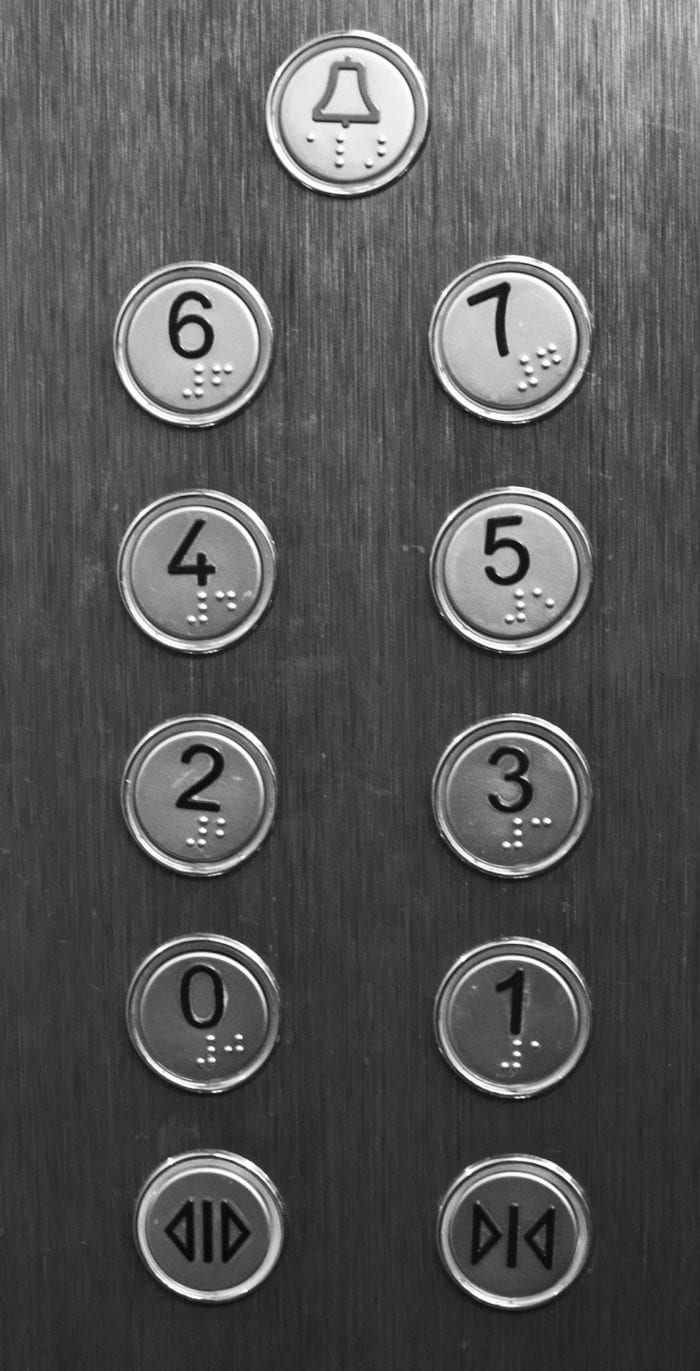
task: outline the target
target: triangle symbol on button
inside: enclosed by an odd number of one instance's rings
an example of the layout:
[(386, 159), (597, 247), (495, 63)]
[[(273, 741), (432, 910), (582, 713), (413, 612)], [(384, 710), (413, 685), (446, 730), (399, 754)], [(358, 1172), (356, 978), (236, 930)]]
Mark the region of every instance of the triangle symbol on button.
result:
[[(551, 1270), (553, 1265), (554, 1251), (556, 1211), (554, 1206), (549, 1206), (540, 1217), (523, 1236), (525, 1241), (547, 1270)], [(544, 1231), (544, 1242), (541, 1246), (535, 1240), (543, 1229)]]
[(251, 1235), (251, 1231), (229, 1203), (221, 1200), (220, 1209), (221, 1235), (221, 1259), (224, 1263), (229, 1261)]
[[(471, 1265), (477, 1265), (493, 1248), (503, 1236), (502, 1231), (478, 1200), (473, 1203), (473, 1215), (471, 1253)], [(488, 1233), (483, 1241), (481, 1235), (484, 1228)]]
[[(185, 1202), (166, 1226), (164, 1230), (173, 1243), (189, 1262), (193, 1262), (195, 1258), (194, 1201), (190, 1199)], [(182, 1228), (182, 1232), (178, 1233), (178, 1228)]]

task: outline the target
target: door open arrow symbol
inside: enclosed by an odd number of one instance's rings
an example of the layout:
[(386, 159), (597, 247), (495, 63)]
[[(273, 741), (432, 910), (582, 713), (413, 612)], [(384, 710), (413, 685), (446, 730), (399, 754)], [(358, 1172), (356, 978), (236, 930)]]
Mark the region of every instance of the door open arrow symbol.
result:
[[(487, 1255), (503, 1236), (503, 1231), (498, 1226), (479, 1201), (474, 1201), (473, 1208), (472, 1239), (471, 1246), (471, 1265), (476, 1265)], [(482, 1232), (485, 1228), (487, 1235), (482, 1241)]]

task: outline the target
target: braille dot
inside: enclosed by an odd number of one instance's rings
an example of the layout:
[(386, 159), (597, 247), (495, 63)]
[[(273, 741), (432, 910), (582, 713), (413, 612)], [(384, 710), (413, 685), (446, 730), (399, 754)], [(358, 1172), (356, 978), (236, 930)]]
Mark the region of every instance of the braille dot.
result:
[(217, 375), (212, 377), (212, 385), (217, 386), (221, 385), (222, 381), (221, 382), (221, 377)]
[(534, 370), (533, 366), (531, 365), (526, 365), (525, 368), (525, 373), (529, 376), (533, 374)]
[(223, 838), (224, 834), (223, 830), (216, 830), (215, 833), (215, 837), (219, 839)]
[(521, 365), (526, 365), (529, 361), (529, 355), (524, 354), (519, 358)]
[(524, 591), (521, 589), (517, 589), (513, 592), (516, 599), (524, 599)]
[(539, 597), (542, 593), (542, 589), (539, 587), (534, 587), (531, 592), (534, 597)]
[(336, 142), (339, 144), (343, 144), (346, 140), (346, 135), (342, 132), (336, 135)]
[(224, 374), (231, 374), (233, 371), (233, 366), (230, 362), (224, 365)]
[(373, 159), (369, 158), (365, 160), (365, 166), (369, 169), (373, 167), (374, 164)]
[(508, 1069), (510, 1064), (506, 1061), (503, 1061), (500, 1063), (501, 1069), (506, 1070)]
[(208, 616), (205, 614), (200, 614), (198, 617), (198, 623), (203, 624), (208, 623)]
[(544, 359), (541, 364), (543, 370), (544, 369), (549, 369), (551, 364), (548, 360)]
[(549, 598), (545, 601), (546, 607), (550, 608), (554, 608), (555, 603), (554, 599), (550, 598)]
[(220, 373), (222, 369), (221, 365), (217, 363), (212, 365), (212, 371), (215, 373)]
[(315, 134), (309, 132), (306, 136), (307, 141), (311, 143), (315, 141)]
[(523, 845), (522, 841), (515, 841), (513, 845), (515, 849), (520, 849), (524, 846)]
[(505, 849), (511, 849), (511, 842), (506, 840), (502, 842), (501, 846)]
[(544, 348), (538, 348), (537, 351), (537, 356), (541, 358), (543, 358), (546, 356), (546, 352)]
[(526, 391), (527, 389), (527, 383), (523, 381), (522, 381), (518, 383), (518, 390), (521, 391)]
[(513, 1068), (517, 1070), (522, 1068), (522, 1064), (521, 1062), (516, 1060), (512, 1064)]
[(241, 1045), (237, 1045), (235, 1050), (240, 1053), (244, 1052), (245, 1048)]
[(556, 354), (555, 353), (552, 357), (552, 362), (556, 365), (560, 364), (561, 360), (562, 360), (560, 355)]
[(543, 824), (546, 826), (551, 826), (552, 822), (551, 818), (547, 817), (546, 816), (543, 820)]
[(518, 1038), (514, 1038), (513, 1042), (515, 1047), (521, 1047), (522, 1045), (522, 1040)]
[(195, 374), (199, 373), (203, 373), (204, 369), (204, 365), (200, 363), (194, 364), (193, 370)]
[(191, 624), (196, 624), (197, 620), (196, 616), (194, 615), (188, 615), (187, 618), (187, 622)]
[(230, 1045), (225, 1045), (224, 1050), (226, 1052), (230, 1053), (233, 1051), (233, 1047)]
[(382, 157), (386, 155), (386, 149), (382, 147), (380, 147), (377, 151), (377, 156)]
[(209, 1042), (215, 1042), (216, 1038), (215, 1034), (208, 1033), (210, 1034), (206, 1034), (206, 1040)]
[(342, 160), (336, 160), (335, 164), (336, 168), (342, 168), (344, 165), (344, 161)]
[(198, 1057), (197, 1060), (197, 1064), (202, 1065), (206, 1064), (205, 1059), (206, 1058)]
[(515, 1049), (513, 1053), (514, 1058), (519, 1058), (523, 1055), (522, 1054), (518, 1049)]
[(518, 622), (524, 622), (526, 619), (526, 614), (524, 613), (518, 613), (516, 617)]
[(549, 352), (553, 353), (557, 351), (557, 345), (553, 343), (549, 343), (548, 348)]
[(237, 1041), (243, 1041), (243, 1034), (241, 1033), (236, 1033), (233, 1038)]
[(505, 622), (511, 624), (515, 622), (515, 616), (512, 614), (508, 614), (504, 616)]
[(183, 397), (188, 398), (192, 398), (193, 393), (191, 389), (187, 388), (182, 390)]
[(197, 840), (197, 844), (200, 848), (206, 845), (206, 839), (201, 838)]
[(197, 596), (200, 600), (205, 600), (207, 597), (207, 593), (206, 589), (202, 590), (201, 589), (196, 592)]
[(536, 387), (538, 385), (538, 381), (536, 377), (530, 377), (528, 380), (528, 384), (532, 387)]
[(535, 1048), (539, 1048), (541, 1043), (537, 1040), (531, 1040), (530, 1045), (531, 1047)]
[(194, 846), (195, 844), (195, 839), (193, 838), (187, 838), (186, 842), (187, 846)]
[(209, 822), (209, 817), (206, 815), (198, 815), (198, 823), (201, 825), (207, 825)]
[(225, 592), (224, 592), (220, 590), (215, 592), (215, 596), (217, 600), (223, 600), (225, 597)]
[(536, 827), (540, 826), (540, 822), (541, 822), (539, 818), (533, 818), (531, 821), (531, 826)]
[(384, 135), (378, 135), (378, 139), (377, 140), (379, 144), (386, 144), (388, 138)]

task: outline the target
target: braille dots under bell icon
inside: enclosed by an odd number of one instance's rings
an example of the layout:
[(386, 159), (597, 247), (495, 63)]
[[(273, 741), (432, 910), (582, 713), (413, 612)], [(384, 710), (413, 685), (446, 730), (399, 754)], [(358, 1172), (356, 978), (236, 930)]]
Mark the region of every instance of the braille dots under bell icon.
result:
[(324, 94), (312, 111), (312, 121), (339, 123), (346, 129), (352, 123), (377, 124), (380, 120), (380, 113), (374, 104), (368, 92), (366, 67), (348, 56), (344, 60), (332, 64)]

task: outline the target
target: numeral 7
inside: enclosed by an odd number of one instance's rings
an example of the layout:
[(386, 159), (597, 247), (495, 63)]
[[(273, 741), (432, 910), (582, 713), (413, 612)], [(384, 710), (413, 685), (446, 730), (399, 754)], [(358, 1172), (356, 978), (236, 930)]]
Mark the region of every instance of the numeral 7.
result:
[(504, 357), (510, 354), (507, 340), (505, 322), (507, 300), (511, 287), (509, 282), (504, 282), (477, 293), (467, 298), (467, 304), (472, 307), (493, 299), (497, 300), (495, 319), (495, 328), (497, 348), (500, 356)]

